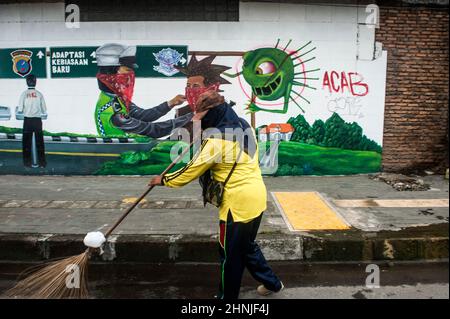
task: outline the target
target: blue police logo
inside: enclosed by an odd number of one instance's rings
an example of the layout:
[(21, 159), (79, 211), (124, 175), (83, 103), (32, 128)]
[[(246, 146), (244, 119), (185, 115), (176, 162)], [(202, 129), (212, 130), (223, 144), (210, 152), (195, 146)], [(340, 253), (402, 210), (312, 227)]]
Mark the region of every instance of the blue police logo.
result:
[(31, 57), (33, 53), (31, 51), (25, 50), (16, 50), (12, 52), (11, 51), (11, 55), (13, 63), (13, 69), (14, 73), (18, 74), (19, 76), (24, 77), (31, 73), (32, 69), (32, 61)]
[(159, 64), (153, 67), (154, 70), (162, 74), (167, 76), (171, 76), (179, 72), (174, 66), (178, 65), (179, 63), (184, 64), (187, 60), (183, 57), (183, 53), (179, 53), (179, 52), (171, 48), (166, 48), (161, 50), (157, 53), (153, 53), (156, 60)]

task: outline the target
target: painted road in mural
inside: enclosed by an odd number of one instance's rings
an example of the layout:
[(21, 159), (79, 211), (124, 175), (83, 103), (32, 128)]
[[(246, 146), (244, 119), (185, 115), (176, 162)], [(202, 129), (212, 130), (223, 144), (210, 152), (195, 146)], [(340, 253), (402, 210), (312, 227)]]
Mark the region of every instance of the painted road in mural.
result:
[(123, 140), (122, 143), (118, 140), (88, 138), (83, 138), (55, 137), (46, 136), (45, 141), (46, 155), (48, 164), (46, 168), (24, 168), (22, 161), (22, 145), (21, 134), (0, 134), (0, 174), (53, 174), (64, 175), (68, 173), (79, 175), (87, 175), (96, 174), (99, 168), (107, 162), (120, 159), (122, 154), (126, 152), (132, 152), (147, 151), (151, 150), (156, 143), (155, 142), (141, 143), (136, 143), (131, 140)]

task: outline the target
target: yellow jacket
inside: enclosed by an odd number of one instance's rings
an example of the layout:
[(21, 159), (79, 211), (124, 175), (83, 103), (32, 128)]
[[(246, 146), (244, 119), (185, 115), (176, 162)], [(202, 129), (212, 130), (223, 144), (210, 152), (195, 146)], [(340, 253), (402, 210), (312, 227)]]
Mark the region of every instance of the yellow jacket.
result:
[[(266, 188), (264, 184), (259, 166), (258, 153), (257, 149), (252, 159), (244, 150), (241, 154), (235, 169), (225, 187), (223, 196), (223, 200), (219, 210), (219, 219), (226, 222), (228, 212), (230, 209), (234, 222), (247, 222), (259, 216), (266, 208)], [(162, 181), (165, 186), (176, 188), (187, 184), (200, 176), (209, 169), (213, 178), (217, 181), (224, 182), (238, 156), (240, 149), (239, 143), (220, 138), (213, 137), (204, 140), (200, 149), (193, 158), (186, 166), (171, 174), (167, 174), (163, 177)]]

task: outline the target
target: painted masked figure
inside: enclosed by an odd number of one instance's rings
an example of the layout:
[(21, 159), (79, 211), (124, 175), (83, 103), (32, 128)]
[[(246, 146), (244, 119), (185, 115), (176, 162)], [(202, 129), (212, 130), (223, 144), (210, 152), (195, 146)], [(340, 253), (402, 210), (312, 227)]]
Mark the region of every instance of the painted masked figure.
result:
[(137, 134), (157, 138), (170, 135), (174, 129), (181, 127), (192, 120), (194, 114), (191, 112), (179, 117), (170, 120), (152, 123), (166, 114), (174, 107), (183, 103), (186, 98), (182, 95), (178, 95), (169, 101), (149, 109), (144, 109), (139, 107), (132, 102), (135, 81), (136, 57), (136, 47), (132, 46), (127, 47), (120, 44), (107, 44), (97, 49), (96, 54), (99, 69), (97, 76), (98, 84), (101, 91), (95, 110), (95, 117), (98, 134), (105, 136), (126, 136), (129, 134)]
[[(229, 84), (230, 82), (220, 76), (224, 71), (230, 69), (230, 67), (213, 64), (212, 63), (216, 56), (209, 56), (199, 61), (194, 54), (185, 68), (175, 66), (178, 70), (187, 76), (187, 81), (185, 89), (185, 96), (189, 105), (181, 108), (176, 111), (177, 116), (183, 116), (188, 113), (197, 111), (197, 110), (219, 105), (225, 103), (224, 98), (217, 92), (221, 92), (220, 85), (225, 84)], [(190, 132), (191, 137), (195, 134), (191, 133), (193, 129), (191, 121), (182, 127), (186, 129)], [(235, 106), (234, 102), (230, 101), (228, 106)]]

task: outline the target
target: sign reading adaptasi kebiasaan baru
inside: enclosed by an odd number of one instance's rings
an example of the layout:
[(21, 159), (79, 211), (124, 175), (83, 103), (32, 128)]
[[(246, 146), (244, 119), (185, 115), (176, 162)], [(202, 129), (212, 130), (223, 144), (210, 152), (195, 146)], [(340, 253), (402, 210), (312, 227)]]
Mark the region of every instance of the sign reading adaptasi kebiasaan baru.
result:
[[(170, 46), (169, 44), (164, 46), (137, 46), (136, 60), (139, 67), (136, 71), (136, 77), (183, 77), (185, 76), (174, 67), (184, 67), (187, 61), (188, 55), (188, 47), (181, 45)], [(50, 69), (52, 78), (68, 78), (95, 77), (97, 72), (96, 49), (99, 47), (52, 47), (50, 50)]]
[(52, 78), (72, 78), (91, 77), (95, 77), (97, 72), (97, 63), (95, 53), (97, 47), (52, 47), (50, 50), (50, 72)]
[(27, 75), (32, 74), (39, 78), (46, 78), (46, 48), (40, 47), (38, 48), (10, 48), (0, 49), (0, 78), (8, 78), (12, 79), (17, 78), (25, 78)]

